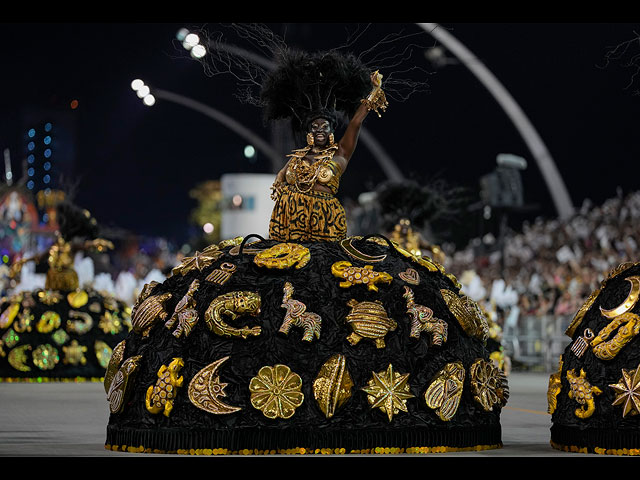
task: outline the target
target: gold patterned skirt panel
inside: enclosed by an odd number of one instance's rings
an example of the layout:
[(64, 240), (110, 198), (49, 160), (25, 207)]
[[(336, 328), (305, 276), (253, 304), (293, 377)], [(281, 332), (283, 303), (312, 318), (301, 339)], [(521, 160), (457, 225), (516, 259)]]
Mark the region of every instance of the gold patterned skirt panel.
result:
[(346, 238), (347, 230), (346, 216), (344, 208), (336, 197), (327, 193), (313, 191), (309, 193), (301, 193), (288, 186), (282, 189), (273, 209), (269, 227), (269, 235), (271, 239), (285, 242), (292, 241), (337, 241)]

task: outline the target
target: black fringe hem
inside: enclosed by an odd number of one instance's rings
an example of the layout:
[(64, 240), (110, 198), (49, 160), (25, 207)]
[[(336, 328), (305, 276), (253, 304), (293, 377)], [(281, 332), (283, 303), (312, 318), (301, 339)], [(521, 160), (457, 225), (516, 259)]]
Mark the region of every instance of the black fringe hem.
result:
[(551, 428), (551, 444), (555, 448), (567, 451), (572, 451), (586, 453), (609, 453), (605, 451), (616, 452), (613, 454), (629, 454), (640, 449), (640, 430), (588, 429), (582, 429), (560, 425), (553, 425)]
[(302, 448), (312, 451), (323, 449), (341, 449), (347, 453), (356, 451), (371, 450), (383, 448), (408, 449), (430, 447), (445, 447), (450, 450), (498, 448), (502, 446), (500, 425), (469, 429), (435, 429), (415, 428), (397, 431), (362, 429), (326, 432), (315, 430), (284, 430), (250, 429), (229, 431), (193, 430), (142, 430), (108, 426), (106, 446), (133, 447), (139, 451), (180, 452), (208, 449), (221, 449), (229, 452), (252, 451), (279, 451)]

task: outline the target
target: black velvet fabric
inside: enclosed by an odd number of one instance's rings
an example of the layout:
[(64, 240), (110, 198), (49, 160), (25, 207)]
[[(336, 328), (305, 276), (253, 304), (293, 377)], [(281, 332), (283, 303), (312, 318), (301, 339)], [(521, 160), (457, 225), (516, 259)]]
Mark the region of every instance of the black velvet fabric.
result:
[[(393, 276), (392, 284), (380, 284), (378, 293), (361, 284), (345, 288), (339, 286), (340, 280), (331, 274), (331, 265), (344, 259), (359, 267), (366, 264), (347, 255), (338, 242), (313, 242), (300, 244), (310, 249), (310, 262), (301, 269), (275, 270), (257, 266), (252, 254), (231, 255), (227, 247), (223, 256), (206, 268), (175, 275), (155, 287), (151, 294), (173, 293), (164, 309), (171, 314), (195, 277), (201, 280), (195, 297), (200, 320), (188, 336), (176, 339), (162, 321), (155, 324), (146, 337), (132, 331), (127, 338), (124, 359), (137, 355), (143, 356), (123, 412), (110, 415), (105, 444), (115, 446), (130, 445), (165, 451), (192, 449), (356, 448), (448, 446), (460, 448), (501, 444), (500, 407), (487, 412), (474, 400), (470, 388), (468, 369), (477, 358), (488, 360), (489, 352), (481, 341), (466, 335), (438, 292), (443, 288), (459, 291), (450, 279), (438, 272), (431, 272), (392, 247), (362, 239), (353, 242), (360, 251), (370, 255), (388, 255), (384, 261), (372, 264), (375, 271), (385, 271)], [(303, 402), (290, 419), (269, 419), (250, 404), (249, 382), (262, 367), (283, 364), (302, 377)], [(235, 327), (260, 325), (261, 335), (246, 339), (221, 337), (208, 330), (203, 316), (212, 300), (221, 294), (239, 290), (258, 291), (262, 300), (261, 315), (226, 322)], [(354, 385), (351, 398), (328, 420), (314, 400), (312, 385), (322, 365), (334, 354), (344, 354)], [(346, 303), (352, 299), (359, 301), (381, 300), (388, 315), (397, 321), (399, 327), (385, 335), (385, 348), (376, 348), (374, 342), (365, 338), (353, 346), (346, 339), (352, 330), (345, 320), (351, 309)], [(373, 372), (385, 371), (390, 363), (398, 374), (409, 373), (410, 392), (416, 397), (407, 401), (408, 412), (398, 412), (390, 422), (384, 411), (371, 408), (363, 391)], [(425, 404), (424, 393), (434, 377), (447, 363), (461, 361), (466, 370), (463, 395), (456, 415), (448, 422), (443, 421)], [(242, 409), (232, 414), (216, 415), (205, 412), (191, 404), (187, 392), (189, 382), (200, 369), (225, 356), (231, 357), (219, 368), (220, 381), (227, 384), (222, 402)], [(148, 413), (145, 406), (145, 391), (156, 382), (158, 370), (178, 356), (185, 361), (180, 374), (184, 379), (169, 416)], [(403, 295), (405, 284), (414, 291), (416, 302), (434, 310), (434, 316), (448, 323), (448, 340), (441, 346), (432, 346), (426, 333), (418, 339), (410, 338), (410, 320)], [(293, 298), (306, 304), (308, 311), (322, 316), (322, 334), (311, 342), (302, 341), (302, 329), (293, 326), (288, 335), (278, 332), (286, 313), (282, 306), (283, 286), (288, 280), (294, 287)], [(238, 269), (223, 286), (205, 281), (205, 277), (223, 262), (233, 263)], [(420, 272), (420, 285), (408, 285), (397, 274), (410, 267)], [(267, 248), (279, 242), (261, 239), (250, 248)]]
[[(112, 349), (121, 341), (125, 339), (130, 329), (130, 321), (127, 304), (112, 297), (107, 297), (94, 289), (84, 288), (88, 295), (88, 303), (75, 309), (67, 301), (67, 291), (48, 291), (60, 296), (59, 302), (49, 305), (40, 300), (38, 293), (47, 291), (41, 289), (4, 298), (0, 302), (0, 313), (4, 312), (14, 300), (21, 296), (20, 310), (11, 324), (0, 330), (1, 338), (11, 329), (18, 330), (20, 317), (28, 311), (33, 317), (31, 324), (31, 331), (18, 332), (19, 340), (15, 346), (9, 347), (3, 341), (2, 348), (4, 355), (0, 354), (0, 380), (6, 381), (13, 380), (45, 379), (52, 380), (72, 380), (89, 379), (99, 381), (104, 376), (106, 367), (101, 365), (96, 355), (95, 342), (102, 341)], [(60, 359), (54, 368), (43, 370), (33, 363), (33, 351), (40, 345), (49, 344), (57, 350)], [(61, 322), (59, 327), (47, 333), (40, 333), (35, 326), (45, 311), (53, 311), (59, 314)], [(67, 319), (76, 322), (82, 319), (70, 316), (71, 310), (88, 314), (92, 320), (92, 327), (85, 333), (75, 333), (67, 328)], [(69, 347), (74, 340), (88, 349), (84, 352), (85, 364), (65, 363), (65, 355), (63, 347)], [(14, 348), (19, 348), (25, 345), (30, 345), (31, 349), (26, 351), (26, 365), (30, 371), (20, 371), (9, 363), (9, 352)], [(100, 326), (100, 321), (106, 312), (120, 319), (120, 330), (112, 332), (105, 332)], [(58, 330), (64, 330), (69, 338), (61, 345), (55, 342), (53, 335)], [(94, 312), (89, 307), (93, 304), (99, 305), (99, 310)]]
[[(551, 441), (562, 446), (584, 448), (592, 452), (596, 449), (640, 449), (640, 415), (629, 414), (623, 418), (623, 405), (612, 405), (616, 397), (615, 392), (609, 385), (618, 383), (622, 377), (622, 369), (635, 370), (640, 364), (640, 344), (637, 336), (628, 342), (612, 360), (603, 360), (597, 357), (589, 347), (580, 358), (570, 350), (574, 341), (584, 335), (585, 329), (590, 328), (596, 336), (611, 320), (600, 314), (600, 308), (611, 309), (621, 304), (630, 292), (630, 284), (625, 278), (640, 274), (640, 265), (636, 264), (606, 282), (604, 287), (584, 316), (582, 321), (576, 329), (571, 342), (562, 354), (561, 389), (557, 397), (557, 405), (552, 415)], [(582, 368), (586, 374), (586, 378), (590, 384), (602, 390), (601, 394), (595, 396), (595, 410), (592, 416), (582, 419), (575, 416), (575, 410), (581, 406), (576, 400), (569, 398), (570, 387), (567, 377), (567, 371), (574, 370), (575, 375), (579, 375)], [(640, 305), (636, 304), (630, 312), (640, 314)], [(609, 337), (609, 340), (616, 334), (615, 330)]]

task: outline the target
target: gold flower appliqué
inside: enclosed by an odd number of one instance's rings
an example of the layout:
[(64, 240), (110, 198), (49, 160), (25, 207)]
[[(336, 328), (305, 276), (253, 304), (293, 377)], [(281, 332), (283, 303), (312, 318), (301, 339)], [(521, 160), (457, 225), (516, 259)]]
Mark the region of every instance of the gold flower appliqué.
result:
[(303, 403), (304, 395), (301, 391), (302, 383), (301, 377), (285, 365), (278, 364), (274, 366), (265, 366), (260, 369), (257, 375), (251, 379), (249, 387), (251, 394), (251, 403), (253, 407), (261, 411), (266, 417), (271, 419), (280, 418), (288, 419), (294, 415), (296, 409)]

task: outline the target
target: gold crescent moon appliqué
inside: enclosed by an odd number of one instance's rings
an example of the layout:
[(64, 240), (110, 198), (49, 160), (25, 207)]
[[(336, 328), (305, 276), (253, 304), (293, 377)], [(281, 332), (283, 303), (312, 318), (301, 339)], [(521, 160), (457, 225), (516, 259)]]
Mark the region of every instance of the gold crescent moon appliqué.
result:
[(228, 384), (226, 383), (221, 383), (217, 371), (220, 367), (230, 356), (226, 356), (210, 364), (202, 369), (194, 376), (189, 385), (188, 390), (188, 397), (192, 404), (205, 411), (214, 414), (229, 414), (241, 410), (241, 408), (228, 405), (222, 402), (217, 398), (226, 396), (224, 389)]
[(349, 237), (342, 240), (339, 243), (343, 250), (350, 256), (358, 260), (365, 262), (379, 262), (384, 260), (387, 256), (386, 254), (378, 255), (374, 256), (366, 254), (358, 250), (351, 244), (354, 239), (359, 239), (360, 237)]
[(640, 276), (632, 276), (626, 278), (626, 280), (631, 283), (631, 289), (626, 299), (618, 306), (612, 309), (604, 309), (600, 305), (600, 310), (602, 315), (610, 319), (617, 317), (631, 310), (636, 304), (640, 295)]

